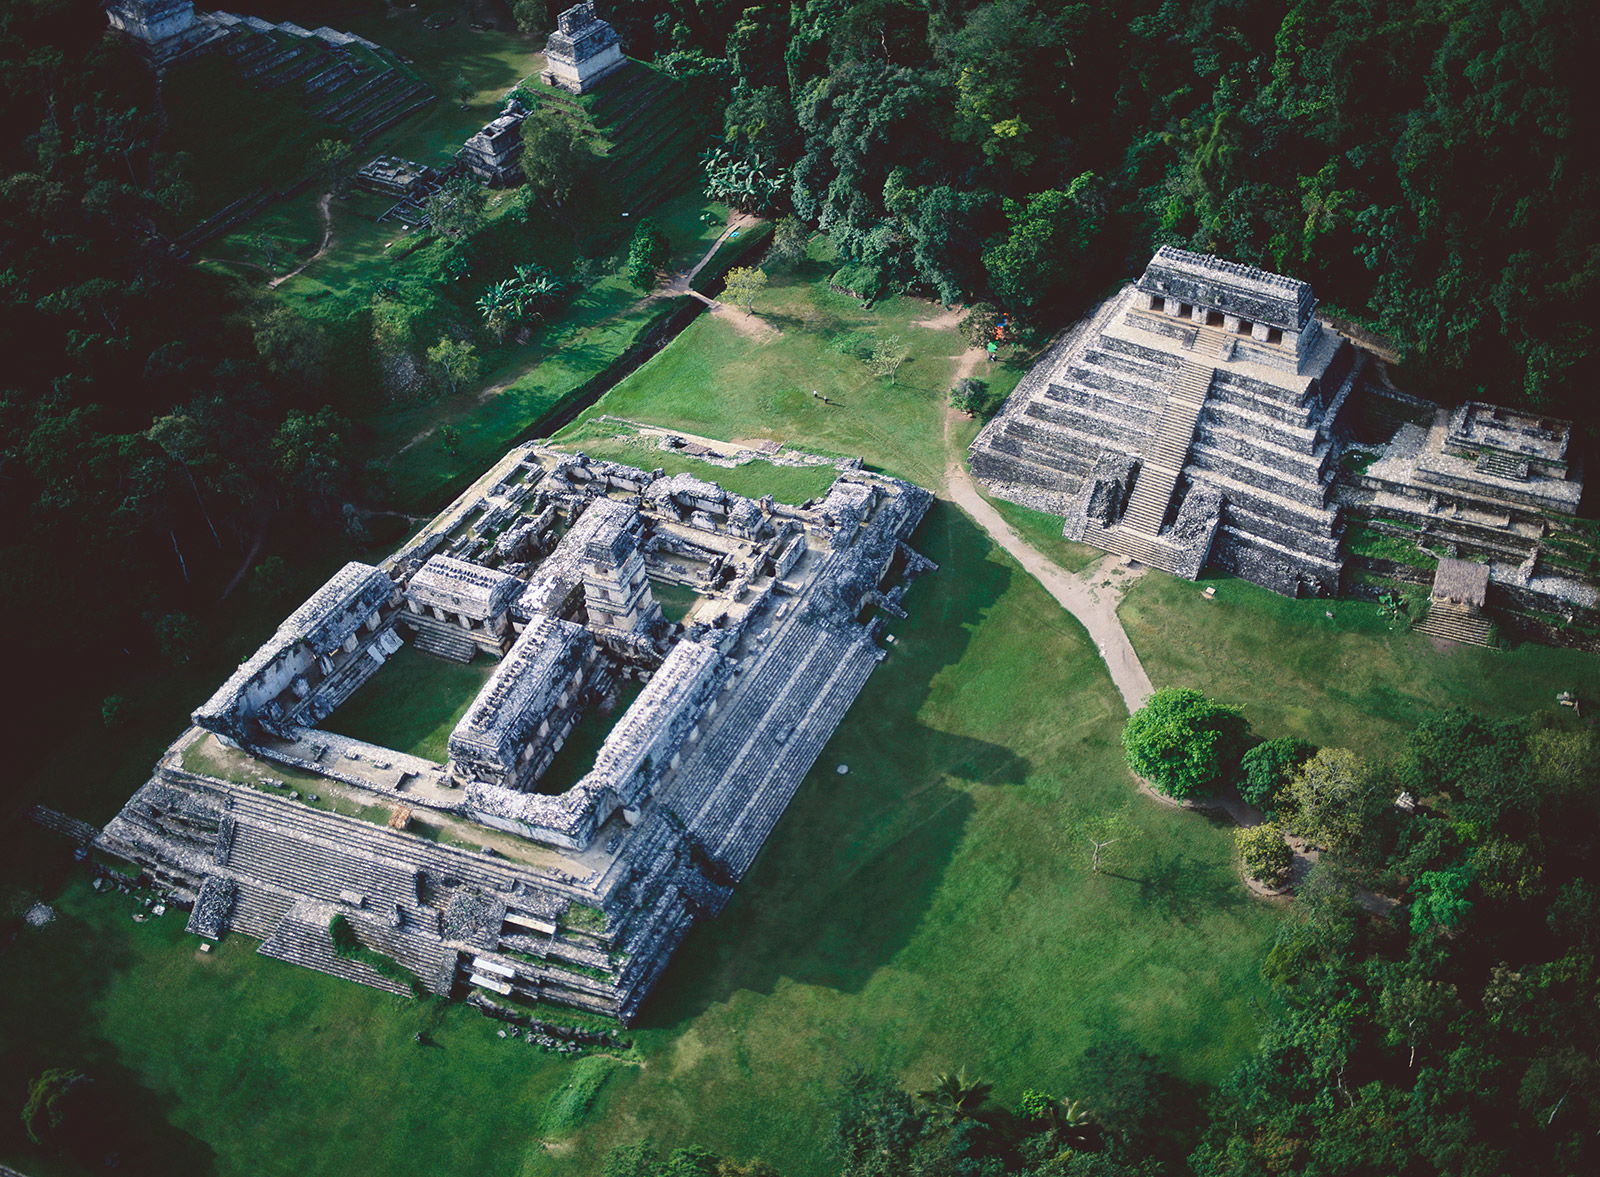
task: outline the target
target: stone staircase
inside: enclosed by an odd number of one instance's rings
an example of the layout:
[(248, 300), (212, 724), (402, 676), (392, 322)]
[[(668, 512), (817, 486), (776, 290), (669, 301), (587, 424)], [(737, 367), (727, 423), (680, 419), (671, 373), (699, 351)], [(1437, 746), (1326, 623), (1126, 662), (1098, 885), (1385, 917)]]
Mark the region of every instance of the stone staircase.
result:
[(97, 828), (85, 822), (40, 804), (35, 804), (23, 812), (26, 819), (43, 828), (86, 845), (94, 841), (99, 832)]
[(406, 618), (413, 630), (412, 643), (417, 649), (443, 659), (463, 664), (471, 663), (478, 650), (477, 644), (457, 627), (430, 617), (412, 615)]
[(754, 675), (741, 680), (736, 694), (724, 706), (725, 713), (742, 717), (739, 722), (724, 722), (685, 762), (670, 802), (691, 830), (706, 840), (706, 849), (738, 879), (748, 869), (842, 717), (854, 701), (878, 660), (879, 650), (859, 634), (797, 621), (787, 623), (776, 635)]
[(1415, 631), (1429, 636), (1486, 648), (1493, 648), (1492, 633), (1492, 622), (1485, 616), (1462, 607), (1455, 607), (1439, 601), (1431, 601), (1428, 612), (1424, 619), (1415, 626)]
[(1494, 451), (1483, 451), (1477, 459), (1477, 469), (1482, 473), (1495, 477), (1516, 481), (1528, 481), (1530, 464), (1526, 458), (1520, 458), (1510, 454)]
[(363, 962), (341, 958), (334, 950), (330, 934), (325, 923), (318, 922), (316, 910), (308, 905), (300, 905), (283, 919), (258, 950), (261, 955), (284, 961), (401, 996), (411, 996), (409, 987), (382, 975)]
[(1156, 434), (1145, 450), (1133, 492), (1120, 523), (1120, 529), (1146, 536), (1159, 536), (1178, 479), (1182, 471), (1214, 372), (1211, 368), (1185, 362), (1175, 374)]
[(1144, 534), (1123, 527), (1103, 528), (1091, 524), (1085, 531), (1082, 542), (1170, 574), (1179, 575), (1179, 554), (1175, 548), (1158, 537)]

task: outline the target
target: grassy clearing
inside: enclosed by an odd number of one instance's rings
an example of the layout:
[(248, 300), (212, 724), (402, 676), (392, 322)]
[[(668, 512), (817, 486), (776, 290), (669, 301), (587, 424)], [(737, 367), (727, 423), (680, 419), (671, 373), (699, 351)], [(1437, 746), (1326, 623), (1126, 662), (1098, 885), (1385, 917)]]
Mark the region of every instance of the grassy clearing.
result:
[(662, 581), (652, 580), (650, 587), (653, 597), (661, 607), (665, 618), (671, 622), (681, 622), (700, 599), (699, 594), (685, 586)]
[[(892, 647), (723, 918), (694, 931), (634, 1033), (642, 1067), (579, 1075), (573, 1063), (494, 1036), (495, 1024), (468, 1011), (403, 1002), (260, 958), (239, 938), (199, 956), (174, 916), (135, 926), (124, 901), (70, 888), (61, 920), (0, 958), (0, 1054), (10, 1059), (1, 1098), (42, 1065), (116, 1059), (118, 1082), (152, 1107), (147, 1132), (185, 1144), (205, 1159), (184, 1172), (450, 1174), (494, 1169), (529, 1175), (591, 1173), (610, 1146), (649, 1134), (666, 1147), (695, 1141), (735, 1156), (764, 1155), (793, 1177), (828, 1173), (814, 1145), (828, 1132), (827, 1102), (839, 1073), (854, 1064), (884, 1067), (916, 1082), (964, 1061), (1011, 1102), (1026, 1085), (1073, 1089), (1073, 1060), (1096, 1036), (1127, 1033), (1192, 1081), (1220, 1078), (1255, 1041), (1256, 968), (1277, 917), (1236, 887), (1227, 831), (1137, 798), (1120, 764), (1118, 700), (1080, 629), (958, 512), (940, 505), (916, 542), (943, 567), (913, 587)], [(1139, 833), (1106, 875), (1087, 872), (1068, 828), (1085, 814), (1126, 806)], [(0, 1155), (49, 1177), (1, 1123)], [(424, 1027), (438, 1048), (411, 1042)]]
[(445, 761), (448, 736), (493, 672), (496, 663), (481, 653), (471, 664), (464, 665), (437, 658), (406, 644), (381, 669), (322, 725), (334, 732), (441, 763)]
[[(604, 413), (724, 439), (745, 438), (791, 441), (818, 452), (860, 455), (877, 468), (929, 485), (938, 485), (943, 467), (943, 410), (953, 371), (953, 359), (966, 348), (954, 330), (915, 325), (939, 314), (939, 307), (899, 296), (863, 309), (856, 300), (828, 289), (823, 281), (835, 266), (829, 245), (818, 239), (807, 263), (771, 270), (771, 283), (755, 305), (759, 319), (779, 332), (756, 341), (720, 316), (700, 316), (673, 344), (616, 387), (602, 402), (562, 434), (580, 436), (585, 419)], [(891, 384), (850, 351), (869, 352), (874, 339), (885, 336), (904, 338), (912, 353)]]
[[(1491, 716), (1515, 716), (1553, 705), (1556, 692), (1567, 688), (1591, 696), (1600, 693), (1600, 661), (1590, 654), (1528, 644), (1503, 652), (1435, 642), (1422, 635), (1391, 628), (1375, 604), (1353, 601), (1288, 600), (1246, 582), (1224, 577), (1206, 577), (1201, 586), (1152, 572), (1136, 582), (1121, 607), (1121, 617), (1156, 686), (1191, 686), (1243, 707), (1257, 732), (1268, 737), (1291, 734), (1317, 743), (1347, 746), (1367, 754), (1383, 755), (1429, 711), (1457, 705)], [(1206, 585), (1218, 590), (1212, 601), (1200, 595)]]

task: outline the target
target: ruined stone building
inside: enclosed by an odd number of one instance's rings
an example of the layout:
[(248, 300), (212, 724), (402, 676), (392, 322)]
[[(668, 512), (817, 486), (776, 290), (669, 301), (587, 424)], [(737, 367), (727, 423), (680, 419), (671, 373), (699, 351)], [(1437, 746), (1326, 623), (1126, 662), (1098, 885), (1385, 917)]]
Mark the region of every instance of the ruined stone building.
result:
[[(339, 916), (367, 950), (393, 958), (432, 993), (549, 1000), (631, 1019), (692, 923), (720, 911), (878, 661), (881, 617), (905, 615), (898, 604), (908, 578), (932, 566), (905, 544), (932, 497), (909, 483), (849, 470), (823, 498), (800, 507), (736, 496), (713, 484), (526, 445), (514, 451), (381, 567), (349, 563), (312, 596), (193, 715), (193, 725), (97, 840), (193, 904), (189, 930), (212, 939), (237, 932), (260, 940), (263, 954), (401, 993), (407, 987), (361, 958), (336, 952), (330, 930)], [(393, 659), (495, 660), (436, 761), (341, 735), (341, 706), (360, 692), (383, 690)], [(583, 724), (598, 750), (561, 755)], [(672, 595), (677, 619), (669, 621), (656, 594)]]
[(508, 187), (520, 183), (524, 177), (520, 162), (523, 151), (521, 127), (527, 113), (518, 105), (514, 103), (469, 138), (455, 157), (467, 172), (489, 187)]
[[(972, 470), (998, 496), (1062, 516), (1065, 536), (1188, 578), (1212, 566), (1289, 596), (1334, 595), (1345, 589), (1350, 557), (1345, 539), (1351, 525), (1403, 535), (1444, 557), (1481, 560), (1507, 592), (1544, 597), (1564, 608), (1593, 609), (1596, 586), (1562, 569), (1549, 536), (1577, 507), (1583, 487), (1569, 455), (1571, 424), (1476, 402), (1449, 410), (1383, 387), (1374, 358), (1317, 319), (1311, 288), (1304, 282), (1212, 257), (1163, 246), (1139, 278), (1050, 348), (971, 446)], [(1374, 398), (1390, 398), (1399, 418), (1380, 438), (1360, 437), (1352, 422)]]
[(577, 94), (590, 93), (603, 80), (622, 67), (626, 60), (621, 50), (619, 36), (609, 23), (598, 17), (593, 0), (586, 0), (560, 13), (556, 30), (550, 35), (545, 48), (547, 67), (540, 76), (546, 84)]

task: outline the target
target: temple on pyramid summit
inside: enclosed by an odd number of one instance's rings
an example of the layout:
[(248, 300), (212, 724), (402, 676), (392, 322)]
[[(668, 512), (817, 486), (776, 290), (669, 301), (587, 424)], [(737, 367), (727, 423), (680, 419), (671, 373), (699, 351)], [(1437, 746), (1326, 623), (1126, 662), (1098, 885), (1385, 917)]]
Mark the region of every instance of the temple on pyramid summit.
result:
[[(1571, 451), (1571, 423), (1476, 401), (1449, 409), (1397, 391), (1382, 378), (1379, 359), (1321, 321), (1308, 283), (1210, 256), (1163, 246), (1140, 277), (1050, 347), (971, 446), (971, 469), (997, 496), (1063, 517), (1063, 536), (1192, 580), (1210, 566), (1289, 596), (1324, 596), (1349, 591), (1353, 564), (1365, 577), (1376, 562), (1351, 552), (1350, 535), (1404, 538), (1432, 560), (1472, 560), (1487, 568), (1490, 598), (1526, 614), (1595, 615), (1600, 593), (1577, 542), (1582, 481)], [(1478, 617), (1471, 631), (1445, 634), (1458, 640), (1487, 639), (1488, 621)], [(1377, 568), (1405, 578), (1405, 568)]]

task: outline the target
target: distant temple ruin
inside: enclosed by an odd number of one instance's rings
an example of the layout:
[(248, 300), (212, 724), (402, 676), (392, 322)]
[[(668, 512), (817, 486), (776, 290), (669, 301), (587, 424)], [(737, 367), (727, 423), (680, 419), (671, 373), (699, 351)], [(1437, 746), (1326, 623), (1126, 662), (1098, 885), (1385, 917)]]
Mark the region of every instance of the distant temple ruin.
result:
[(548, 39), (545, 49), (547, 68), (540, 76), (546, 84), (576, 94), (590, 93), (603, 80), (627, 63), (620, 46), (620, 38), (610, 24), (597, 16), (593, 0), (586, 0), (558, 14), (558, 27)]
[[(193, 714), (194, 724), (96, 841), (193, 905), (189, 931), (212, 940), (235, 932), (261, 940), (260, 953), (398, 993), (408, 987), (370, 954), (399, 963), (423, 990), (485, 1002), (545, 999), (631, 1020), (691, 924), (720, 911), (884, 652), (874, 640), (913, 576), (933, 567), (905, 543), (932, 501), (925, 489), (849, 466), (823, 498), (798, 507), (745, 498), (688, 475), (672, 476), (530, 445), (515, 450), (383, 565), (346, 564)], [(394, 689), (388, 662), (423, 658), (496, 660), (492, 674), (464, 706), (438, 761), (340, 735), (342, 706), (362, 692)], [(334, 930), (356, 937), (360, 952), (340, 951)], [(676, 620), (666, 617), (658, 593), (672, 596)]]
[[(1571, 423), (1473, 402), (1450, 411), (1382, 386), (1372, 357), (1317, 319), (1307, 283), (1205, 255), (1163, 246), (1140, 278), (1053, 345), (971, 446), (972, 471), (996, 495), (1063, 517), (1063, 535), (1189, 579), (1212, 566), (1289, 596), (1334, 595), (1348, 588), (1348, 528), (1353, 525), (1412, 540), (1443, 557), (1481, 560), (1494, 581), (1531, 608), (1541, 598), (1560, 611), (1593, 611), (1600, 594), (1548, 537), (1576, 512), (1583, 486), (1570, 456)], [(1381, 400), (1392, 418), (1376, 437), (1355, 426)]]

